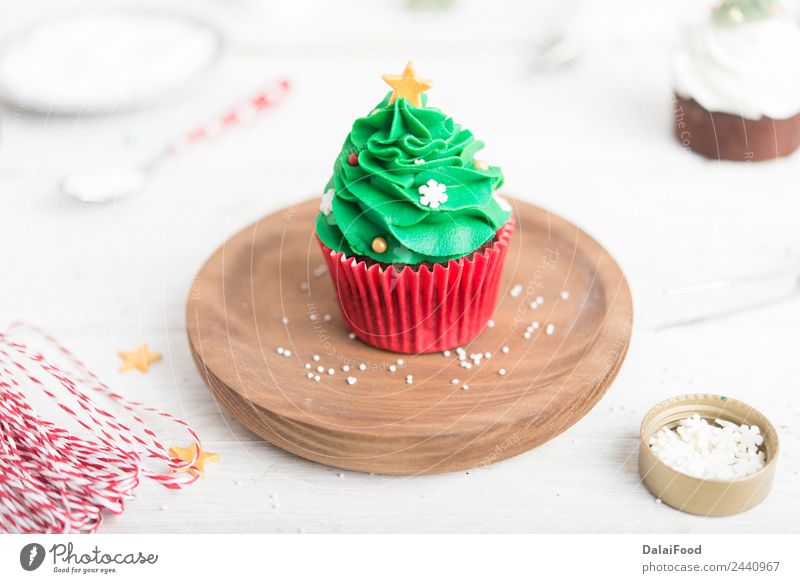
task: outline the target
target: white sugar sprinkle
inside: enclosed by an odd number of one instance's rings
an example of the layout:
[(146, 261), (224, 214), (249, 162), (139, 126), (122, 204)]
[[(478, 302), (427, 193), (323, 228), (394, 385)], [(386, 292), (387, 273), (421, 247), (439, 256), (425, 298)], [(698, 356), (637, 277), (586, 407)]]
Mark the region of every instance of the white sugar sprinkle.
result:
[(318, 375), (315, 375), (314, 378), (315, 381), (319, 382), (321, 379), (322, 378)]
[(530, 308), (533, 309), (537, 309), (538, 307), (538, 305), (535, 301), (530, 303)]
[(288, 325), (289, 321), (289, 319), (288, 318), (284, 316), (281, 321), (284, 325)]
[(304, 364), (305, 368), (310, 370), (311, 368), (311, 364), (309, 363)]
[(309, 315), (309, 319), (312, 321), (316, 321), (318, 319), (318, 315), (313, 313)]
[(441, 354), (446, 357), (450, 357), (452, 353), (451, 352), (450, 350), (446, 350)]
[(332, 320), (332, 316), (330, 314), (326, 314), (323, 316), (323, 320), (326, 322), (330, 322)]
[(367, 368), (366, 364), (364, 363), (360, 363), (358, 367), (360, 371), (365, 371)]
[(407, 375), (406, 380), (407, 384), (412, 384), (413, 382), (413, 376), (411, 375)]
[(333, 375), (335, 374), (335, 370), (333, 368), (329, 368), (327, 372), (328, 375)]
[(536, 302), (540, 305), (542, 305), (544, 302), (544, 298), (541, 296), (537, 296), (536, 298)]
[(349, 385), (353, 385), (357, 382), (357, 378), (352, 376), (348, 376), (350, 377), (347, 377), (347, 382)]
[(468, 384), (464, 384), (462, 387), (462, 389), (466, 391), (467, 390), (469, 389), (469, 385)]
[(493, 320), (489, 320), (487, 323), (487, 327), (490, 328), (494, 328), (495, 326), (495, 321)]
[(312, 372), (308, 372), (307, 374), (307, 378), (309, 379), (313, 379), (314, 378), (314, 374)]
[(318, 362), (320, 360), (320, 356), (318, 354), (314, 354), (313, 356), (312, 354), (312, 360), (316, 362)]
[(560, 295), (561, 299), (566, 300), (568, 300), (570, 297), (570, 292), (565, 290), (560, 293)]
[(523, 285), (521, 284), (515, 284), (510, 291), (511, 298), (515, 298), (519, 297), (523, 290)]
[(545, 329), (545, 333), (548, 335), (552, 335), (554, 333), (555, 329), (555, 325), (551, 323), (552, 324), (548, 324)]
[(504, 376), (506, 373), (506, 369), (502, 368), (498, 370), (498, 374), (501, 376)]
[(290, 357), (292, 354), (291, 350), (288, 350), (288, 349), (284, 351), (284, 356), (286, 357)]
[(459, 379), (455, 378), (451, 380), (451, 384), (452, 384), (456, 385), (460, 383)]
[(485, 352), (484, 355), (486, 359), (491, 359), (492, 357), (492, 353), (490, 352)]
[(348, 335), (348, 337), (352, 340), (356, 339), (356, 334), (352, 332), (351, 331)]
[(406, 363), (405, 362), (404, 359), (401, 358), (396, 361), (397, 365), (402, 366)]
[(388, 368), (389, 372), (395, 372), (397, 369), (396, 365), (390, 365)]
[(531, 328), (534, 330), (538, 330), (540, 327), (540, 323), (538, 322), (534, 322), (531, 324)]
[(318, 366), (316, 370), (321, 373), (325, 371), (325, 368), (322, 366)]
[(343, 365), (342, 367), (342, 371), (344, 372), (348, 372), (350, 369), (351, 368), (347, 365)]
[(510, 349), (507, 345), (506, 345), (502, 347), (501, 351), (506, 354), (509, 353)]
[(531, 333), (526, 331), (523, 335), (524, 338), (526, 339), (530, 339), (532, 337)]
[(284, 353), (284, 348), (282, 347), (278, 347), (276, 351), (278, 354), (283, 355)]
[(304, 281), (300, 283), (300, 289), (304, 291), (308, 290), (309, 288), (309, 286), (307, 282)]

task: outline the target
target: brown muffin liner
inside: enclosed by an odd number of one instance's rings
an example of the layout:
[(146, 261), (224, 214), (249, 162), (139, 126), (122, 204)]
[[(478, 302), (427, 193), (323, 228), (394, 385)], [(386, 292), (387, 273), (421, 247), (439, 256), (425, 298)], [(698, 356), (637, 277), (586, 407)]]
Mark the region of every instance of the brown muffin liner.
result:
[(686, 99), (675, 94), (675, 136), (682, 145), (708, 158), (716, 160), (749, 161), (760, 161), (778, 158), (789, 155), (800, 146), (800, 113), (788, 119), (776, 119), (764, 117), (757, 120), (747, 119), (740, 116), (719, 112), (710, 112), (693, 99)]

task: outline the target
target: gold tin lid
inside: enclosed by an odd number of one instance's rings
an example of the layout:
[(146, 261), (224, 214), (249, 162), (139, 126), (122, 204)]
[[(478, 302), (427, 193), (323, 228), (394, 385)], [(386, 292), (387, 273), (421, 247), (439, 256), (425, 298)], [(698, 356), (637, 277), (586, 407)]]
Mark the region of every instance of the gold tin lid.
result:
[[(640, 431), (639, 470), (644, 484), (652, 494), (674, 508), (688, 513), (706, 516), (723, 516), (743, 512), (755, 506), (765, 499), (772, 486), (779, 450), (779, 440), (776, 430), (764, 415), (746, 403), (720, 395), (708, 394), (689, 394), (671, 398), (656, 405), (644, 416)], [(710, 422), (718, 418), (739, 424), (758, 425), (765, 440), (761, 447), (765, 454), (765, 467), (746, 477), (730, 480), (712, 480), (696, 478), (679, 472), (663, 463), (651, 450), (649, 443), (650, 437), (663, 427), (674, 428), (681, 419), (696, 413)]]

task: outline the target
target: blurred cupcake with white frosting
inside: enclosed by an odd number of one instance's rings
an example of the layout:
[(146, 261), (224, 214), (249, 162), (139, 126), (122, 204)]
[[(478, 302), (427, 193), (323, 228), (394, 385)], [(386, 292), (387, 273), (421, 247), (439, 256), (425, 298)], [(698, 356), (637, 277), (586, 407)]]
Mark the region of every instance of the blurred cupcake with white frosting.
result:
[(676, 55), (673, 67), (675, 87), (675, 135), (684, 146), (708, 158), (718, 160), (751, 161), (767, 160), (789, 155), (800, 146), (800, 26), (784, 13), (777, 2), (769, 0), (726, 0), (713, 10), (709, 21), (688, 31), (683, 49)]

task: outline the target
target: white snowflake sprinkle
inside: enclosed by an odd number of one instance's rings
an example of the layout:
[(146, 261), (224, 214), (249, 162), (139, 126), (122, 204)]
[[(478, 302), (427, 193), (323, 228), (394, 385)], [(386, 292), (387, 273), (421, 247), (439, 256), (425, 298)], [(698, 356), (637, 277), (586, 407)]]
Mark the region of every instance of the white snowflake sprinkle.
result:
[(418, 190), (421, 196), (420, 201), (421, 205), (430, 207), (432, 209), (436, 209), (442, 204), (447, 202), (448, 198), (445, 192), (447, 187), (443, 184), (439, 183), (434, 179), (430, 179), (425, 185), (421, 185)]
[(326, 216), (330, 215), (332, 211), (332, 202), (335, 191), (334, 189), (329, 189), (321, 196), (320, 207), (320, 211)]

